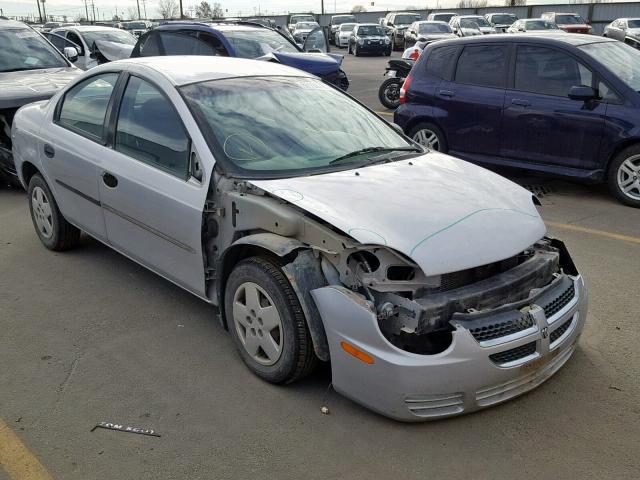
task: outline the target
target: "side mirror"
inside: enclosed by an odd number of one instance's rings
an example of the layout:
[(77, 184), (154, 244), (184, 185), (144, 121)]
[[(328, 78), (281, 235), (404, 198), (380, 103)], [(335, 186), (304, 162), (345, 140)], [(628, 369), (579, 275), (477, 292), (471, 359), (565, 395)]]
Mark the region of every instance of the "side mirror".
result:
[(79, 56), (78, 50), (74, 47), (64, 47), (63, 52), (66, 58), (72, 63), (73, 63), (78, 60), (78, 56)]
[(587, 86), (572, 86), (568, 94), (568, 98), (578, 101), (584, 101), (584, 102), (596, 99), (598, 97), (597, 93), (594, 88)]

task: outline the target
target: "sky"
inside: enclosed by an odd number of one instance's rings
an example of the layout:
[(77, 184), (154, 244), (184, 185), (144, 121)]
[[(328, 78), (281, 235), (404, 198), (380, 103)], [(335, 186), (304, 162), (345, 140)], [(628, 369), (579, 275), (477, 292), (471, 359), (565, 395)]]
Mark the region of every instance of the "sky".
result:
[[(218, 0), (228, 16), (239, 16), (254, 15), (259, 11), (263, 14), (272, 15), (310, 11), (320, 13), (321, 0)], [(347, 12), (355, 5), (365, 5), (368, 11), (402, 9), (408, 6), (415, 6), (419, 8), (426, 8), (427, 1), (423, 0), (416, 1), (408, 0), (392, 0), (374, 1), (375, 6), (370, 6), (371, 0), (325, 0), (325, 13), (332, 13), (336, 11), (340, 13)], [(71, 18), (84, 13), (84, 0), (46, 0), (45, 7), (48, 15), (67, 15)], [(94, 4), (98, 11), (99, 17), (112, 17), (116, 11), (126, 17), (130, 8), (136, 8), (136, 0), (93, 0)], [(36, 0), (0, 0), (0, 7), (7, 16), (37, 14), (37, 5)], [(158, 17), (157, 8), (158, 0), (145, 0), (148, 17)], [(440, 5), (447, 6), (455, 5), (456, 0), (429, 0), (429, 6), (433, 9), (438, 1)], [(197, 4), (199, 0), (183, 0), (183, 6), (185, 10)], [(140, 0), (140, 7), (143, 11), (143, 0)], [(87, 0), (91, 9), (91, 0)], [(209, 0), (210, 5), (216, 0)]]
[[(321, 0), (218, 0), (224, 9), (227, 16), (244, 16), (255, 15), (259, 12), (265, 15), (273, 15), (311, 11), (315, 13), (320, 13)], [(354, 5), (363, 5), (370, 11), (397, 10), (412, 6), (419, 8), (453, 7), (457, 4), (457, 0), (374, 0), (375, 6), (370, 6), (371, 0), (325, 0), (325, 13), (342, 13), (350, 11)], [(129, 18), (129, 12), (136, 9), (136, 0), (93, 0), (97, 12), (96, 16), (102, 19), (110, 19), (116, 12), (124, 18)], [(84, 0), (46, 0), (46, 12), (50, 15), (67, 15), (70, 21), (79, 15), (84, 15)], [(36, 0), (0, 0), (0, 8), (6, 16), (38, 14)], [(140, 7), (143, 12), (146, 4), (147, 17), (156, 18), (160, 17), (157, 11), (158, 0), (140, 0)], [(183, 0), (183, 7), (185, 11), (195, 7), (199, 0)], [(489, 5), (502, 5), (504, 0), (489, 0)], [(530, 3), (551, 3), (552, 0), (537, 0)], [(92, 0), (87, 0), (89, 4), (89, 11)], [(210, 5), (217, 0), (209, 0)]]

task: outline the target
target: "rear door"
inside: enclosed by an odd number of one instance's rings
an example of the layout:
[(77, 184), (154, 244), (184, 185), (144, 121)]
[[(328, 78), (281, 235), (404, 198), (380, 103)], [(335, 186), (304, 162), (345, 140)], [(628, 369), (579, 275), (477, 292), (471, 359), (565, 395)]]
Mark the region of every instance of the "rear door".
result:
[(40, 145), (43, 164), (50, 184), (56, 193), (56, 199), (64, 216), (77, 226), (100, 239), (106, 240), (106, 233), (102, 211), (100, 207), (99, 180), (103, 165), (110, 152), (108, 148), (104, 146), (106, 137), (105, 119), (111, 104), (119, 74), (115, 72), (96, 75), (88, 78), (67, 91), (58, 104), (54, 116), (53, 124), (48, 128), (41, 129), (42, 145)]
[[(190, 176), (190, 157), (197, 154), (182, 120), (173, 102), (181, 102), (173, 86), (168, 86), (172, 99), (159, 87), (148, 80), (132, 75), (128, 79), (118, 107), (112, 114), (110, 140), (114, 150), (100, 178), (100, 191), (108, 239), (113, 246), (144, 265), (198, 295), (204, 297), (204, 272), (201, 239), (202, 217), (207, 190), (206, 185)], [(182, 114), (187, 116), (186, 107), (181, 104)]]
[(584, 169), (595, 168), (598, 162), (599, 150), (607, 104), (597, 100), (586, 102), (568, 99), (569, 90), (574, 86), (594, 86), (594, 76), (591, 70), (565, 50), (520, 43), (516, 48), (514, 76), (505, 98), (504, 127), (501, 154), (505, 157), (531, 163), (553, 165)]
[(499, 139), (502, 133), (502, 113), (509, 60), (509, 46), (505, 44), (488, 43), (484, 44), (465, 45), (458, 58), (456, 68), (452, 80), (442, 82), (436, 90), (434, 104), (436, 110), (441, 117), (439, 123), (444, 132), (450, 150), (463, 156), (467, 154), (475, 154), (495, 156), (499, 154), (500, 144)]

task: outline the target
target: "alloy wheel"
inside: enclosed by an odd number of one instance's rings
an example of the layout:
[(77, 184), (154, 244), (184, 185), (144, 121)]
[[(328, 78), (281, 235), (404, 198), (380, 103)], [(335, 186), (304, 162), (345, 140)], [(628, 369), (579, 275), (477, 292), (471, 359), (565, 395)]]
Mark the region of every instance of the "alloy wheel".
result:
[(52, 237), (53, 233), (53, 219), (51, 206), (45, 192), (41, 187), (38, 186), (33, 189), (32, 193), (31, 202), (33, 214), (38, 230), (43, 237), (48, 239)]
[(640, 200), (640, 155), (635, 155), (628, 158), (623, 162), (620, 165), (617, 172), (617, 183), (621, 192), (633, 200)]
[(429, 129), (422, 129), (413, 134), (413, 140), (422, 145), (427, 147), (432, 150), (439, 151), (439, 140), (435, 132)]
[(252, 282), (247, 282), (240, 285), (234, 294), (233, 309), (233, 317), (236, 330), (243, 346), (252, 359), (261, 364), (267, 366), (275, 364), (281, 356), (284, 344), (284, 332), (281, 317), (271, 297), (258, 285)]

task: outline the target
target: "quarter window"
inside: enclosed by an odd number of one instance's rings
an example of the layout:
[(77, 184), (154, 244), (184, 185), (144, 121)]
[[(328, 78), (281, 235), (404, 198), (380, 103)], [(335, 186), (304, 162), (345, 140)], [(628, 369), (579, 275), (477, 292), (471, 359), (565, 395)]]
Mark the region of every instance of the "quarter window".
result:
[(469, 84), (488, 87), (505, 87), (505, 81), (507, 62), (507, 47), (500, 45), (482, 45), (476, 46), (465, 47), (458, 61), (455, 81), (459, 83)]
[(72, 88), (65, 94), (58, 118), (59, 124), (93, 140), (101, 140), (103, 136), (103, 125), (108, 104), (118, 78), (118, 73), (109, 73), (92, 77), (80, 83)]
[(542, 47), (526, 46), (519, 46), (517, 50), (514, 88), (518, 90), (548, 95), (566, 97), (573, 86), (592, 86), (592, 72), (572, 57), (561, 51)]
[(190, 143), (177, 113), (167, 98), (154, 86), (136, 77), (131, 77), (126, 88), (120, 107), (115, 140), (115, 150), (184, 179), (188, 178), (188, 159), (190, 151)]
[(455, 55), (458, 47), (454, 46), (447, 46), (433, 49), (428, 58), (426, 68), (427, 72), (440, 78), (446, 79), (450, 79), (453, 64), (455, 61)]

